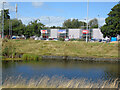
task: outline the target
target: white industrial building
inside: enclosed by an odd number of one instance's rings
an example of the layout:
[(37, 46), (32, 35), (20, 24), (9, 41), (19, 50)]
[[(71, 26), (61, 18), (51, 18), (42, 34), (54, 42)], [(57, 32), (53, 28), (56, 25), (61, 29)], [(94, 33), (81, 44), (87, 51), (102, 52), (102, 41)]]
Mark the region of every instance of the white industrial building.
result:
[(80, 37), (80, 29), (68, 29), (68, 33), (69, 39), (75, 38), (73, 39), (79, 39)]
[[(84, 30), (80, 29), (51, 29), (47, 30), (48, 31), (44, 30), (42, 31), (41, 29), (42, 37), (45, 38), (60, 38), (60, 37), (72, 39), (79, 39), (84, 38), (87, 36), (81, 32)], [(104, 39), (103, 36), (103, 35), (100, 29), (98, 28), (90, 30), (89, 29), (89, 33), (88, 36), (93, 39)]]
[(101, 29), (96, 28), (98, 29), (92, 29), (92, 38), (95, 39), (103, 39), (103, 35), (101, 31), (99, 30)]
[(48, 38), (58, 38), (58, 29), (50, 29), (50, 37)]

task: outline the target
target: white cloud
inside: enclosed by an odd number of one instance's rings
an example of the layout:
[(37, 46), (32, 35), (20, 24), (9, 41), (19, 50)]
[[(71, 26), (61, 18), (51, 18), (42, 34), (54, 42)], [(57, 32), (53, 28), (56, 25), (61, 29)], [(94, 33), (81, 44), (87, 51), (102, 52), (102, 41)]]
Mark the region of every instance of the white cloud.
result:
[(41, 2), (32, 2), (32, 5), (35, 7), (40, 7), (45, 3)]
[(49, 27), (52, 26), (62, 26), (62, 25), (65, 20), (65, 18), (63, 17), (49, 16), (42, 16), (38, 18), (32, 17), (22, 17), (18, 19), (21, 19), (24, 24), (26, 25), (31, 21), (33, 21), (37, 19), (40, 19), (40, 22)]
[(98, 21), (99, 21), (99, 25), (102, 26), (105, 24), (105, 18), (99, 18)]
[(3, 8), (3, 2), (5, 2), (4, 5), (4, 9), (10, 9), (8, 10), (11, 12), (15, 11), (15, 6), (11, 6), (10, 3), (9, 3), (5, 0), (1, 0), (0, 3), (0, 10), (2, 10)]
[[(104, 18), (100, 17), (102, 18), (97, 18), (98, 20), (99, 26), (103, 26), (105, 23), (105, 18)], [(86, 20), (87, 19), (80, 19), (82, 20), (78, 20), (81, 21), (88, 22)], [(89, 18), (88, 21), (89, 23), (89, 21), (93, 19), (94, 18)]]
[[(31, 21), (33, 21), (37, 19), (40, 19), (40, 22), (49, 27), (52, 26), (62, 26), (64, 22), (66, 19), (65, 17), (61, 17), (51, 16), (42, 16), (38, 18), (32, 17), (22, 17), (18, 19), (21, 19), (24, 24), (26, 25)], [(102, 26), (105, 24), (105, 18), (97, 18), (99, 22), (99, 25)], [(86, 20), (81, 19), (81, 20), (78, 21), (82, 21), (86, 22)], [(88, 20), (89, 21), (94, 18), (91, 18)], [(72, 17), (71, 19), (73, 19)]]
[[(87, 2), (88, 0), (7, 0), (5, 1), (12, 2)], [(91, 2), (119, 2), (119, 0), (89, 0), (90, 3)]]

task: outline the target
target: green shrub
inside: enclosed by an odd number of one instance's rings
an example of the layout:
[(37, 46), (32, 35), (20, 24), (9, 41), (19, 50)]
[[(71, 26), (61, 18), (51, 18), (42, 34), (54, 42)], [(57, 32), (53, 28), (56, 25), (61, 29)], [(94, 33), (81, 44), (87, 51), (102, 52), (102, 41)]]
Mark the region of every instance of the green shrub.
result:
[(7, 40), (6, 38), (2, 40), (3, 44), (5, 42), (8, 42), (8, 38)]
[(41, 58), (37, 55), (27, 54), (23, 54), (22, 59), (25, 60), (40, 60)]
[(76, 39), (76, 41), (86, 41), (83, 39)]
[(2, 49), (2, 56), (11, 58), (12, 57), (13, 58), (15, 56), (16, 52), (15, 50), (17, 49), (13, 46), (15, 45), (9, 44), (11, 45), (8, 45), (3, 48)]
[(59, 38), (60, 41), (64, 41), (64, 38)]
[(71, 41), (75, 41), (75, 39), (73, 38), (71, 39), (69, 40)]

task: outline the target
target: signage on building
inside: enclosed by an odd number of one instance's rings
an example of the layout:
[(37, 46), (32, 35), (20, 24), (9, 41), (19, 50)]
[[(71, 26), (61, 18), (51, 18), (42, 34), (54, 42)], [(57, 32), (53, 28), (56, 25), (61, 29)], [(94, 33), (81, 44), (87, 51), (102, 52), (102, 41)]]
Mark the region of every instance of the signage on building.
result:
[(88, 34), (90, 32), (87, 30), (82, 30), (83, 35), (84, 34)]
[(66, 33), (66, 30), (58, 30), (58, 33)]
[(41, 33), (47, 33), (47, 30), (41, 30)]

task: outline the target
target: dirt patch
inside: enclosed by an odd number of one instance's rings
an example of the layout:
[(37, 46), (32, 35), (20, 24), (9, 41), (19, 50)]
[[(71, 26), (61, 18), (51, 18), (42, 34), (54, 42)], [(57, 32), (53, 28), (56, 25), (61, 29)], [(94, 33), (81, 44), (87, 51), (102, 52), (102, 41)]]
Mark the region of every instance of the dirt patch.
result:
[(118, 43), (118, 41), (112, 41), (114, 42), (109, 42), (112, 43)]

